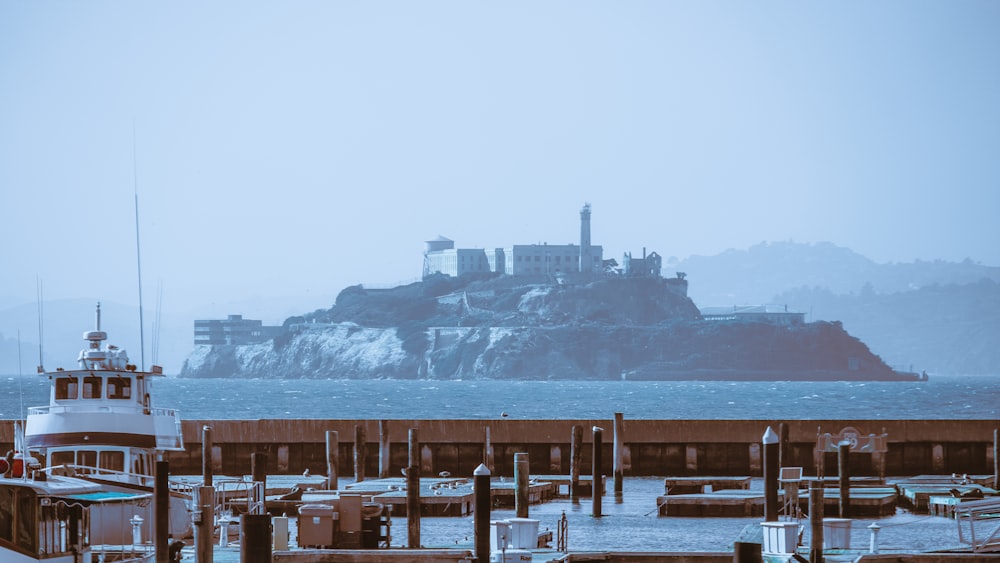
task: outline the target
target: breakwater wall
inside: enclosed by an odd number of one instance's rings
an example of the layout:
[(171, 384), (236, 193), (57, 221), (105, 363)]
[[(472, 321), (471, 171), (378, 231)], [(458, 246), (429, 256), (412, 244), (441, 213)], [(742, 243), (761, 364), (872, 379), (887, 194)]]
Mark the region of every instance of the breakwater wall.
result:
[[(512, 476), (514, 472), (514, 453), (528, 452), (531, 474), (569, 474), (573, 425), (582, 427), (581, 472), (589, 475), (592, 456), (592, 427), (604, 428), (602, 458), (610, 476), (614, 454), (612, 438), (615, 421), (611, 418), (600, 420), (414, 420), (274, 419), (252, 420), (183, 420), (185, 451), (166, 454), (173, 474), (196, 474), (201, 472), (203, 427), (212, 427), (212, 466), (217, 474), (238, 475), (250, 474), (252, 453), (266, 453), (269, 473), (299, 474), (308, 469), (314, 474), (326, 474), (326, 432), (338, 432), (339, 475), (354, 475), (354, 443), (359, 427), (365, 439), (365, 476), (379, 476), (380, 450), (388, 450), (388, 475), (397, 477), (408, 464), (408, 430), (416, 429), (419, 437), (422, 474), (428, 476), (446, 471), (455, 476), (467, 476), (492, 453), (494, 475)], [(633, 476), (761, 475), (762, 461), (761, 437), (769, 425), (777, 431), (784, 424), (787, 436), (782, 455), (785, 466), (801, 466), (807, 475), (815, 475), (820, 465), (825, 465), (827, 474), (836, 474), (836, 453), (816, 454), (817, 437), (825, 432), (836, 435), (849, 428), (863, 439), (870, 435), (885, 436), (886, 452), (851, 451), (849, 462), (852, 475), (994, 474), (996, 420), (625, 420), (622, 434), (624, 475)], [(13, 445), (13, 421), (0, 421), (0, 447), (4, 452)]]

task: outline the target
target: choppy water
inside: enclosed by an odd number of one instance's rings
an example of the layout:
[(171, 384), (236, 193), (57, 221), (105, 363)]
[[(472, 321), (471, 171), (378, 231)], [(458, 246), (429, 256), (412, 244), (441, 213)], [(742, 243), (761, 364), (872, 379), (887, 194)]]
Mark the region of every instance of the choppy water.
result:
[[(925, 382), (712, 382), (566, 381), (292, 380), (194, 379), (167, 377), (156, 381), (154, 405), (180, 409), (183, 419), (323, 418), (338, 419), (493, 419), (504, 413), (514, 419), (602, 419), (617, 411), (632, 419), (1000, 419), (1000, 375), (996, 376), (936, 376)], [(23, 407), (48, 404), (48, 379), (37, 376), (0, 376), (0, 419), (17, 419)]]

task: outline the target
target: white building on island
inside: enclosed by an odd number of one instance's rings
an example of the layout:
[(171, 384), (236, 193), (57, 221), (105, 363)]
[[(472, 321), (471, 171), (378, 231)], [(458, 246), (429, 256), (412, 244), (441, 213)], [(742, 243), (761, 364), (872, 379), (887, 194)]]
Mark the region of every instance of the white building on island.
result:
[(425, 242), (422, 278), (439, 273), (457, 277), (462, 275), (474, 273), (495, 273), (519, 276), (536, 276), (583, 273), (600, 273), (603, 267), (603, 250), (601, 246), (591, 244), (590, 229), (591, 206), (588, 202), (580, 211), (580, 243), (563, 245), (535, 244), (488, 249), (467, 249), (455, 248), (454, 241), (442, 236)]

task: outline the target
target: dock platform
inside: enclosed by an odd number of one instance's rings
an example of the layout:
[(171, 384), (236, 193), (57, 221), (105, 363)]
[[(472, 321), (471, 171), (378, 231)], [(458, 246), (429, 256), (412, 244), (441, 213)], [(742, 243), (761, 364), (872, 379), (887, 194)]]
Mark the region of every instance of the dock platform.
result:
[(724, 490), (748, 490), (752, 479), (748, 476), (734, 477), (712, 476), (704, 476), (702, 477), (668, 477), (664, 479), (664, 490), (666, 495), (695, 494)]

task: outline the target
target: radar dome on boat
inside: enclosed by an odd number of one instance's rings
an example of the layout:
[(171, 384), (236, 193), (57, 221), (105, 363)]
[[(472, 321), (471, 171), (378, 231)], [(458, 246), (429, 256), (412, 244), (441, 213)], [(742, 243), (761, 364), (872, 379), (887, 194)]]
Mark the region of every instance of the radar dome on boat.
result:
[(87, 331), (83, 333), (83, 339), (93, 341), (102, 341), (107, 339), (106, 332), (97, 330), (93, 331)]

